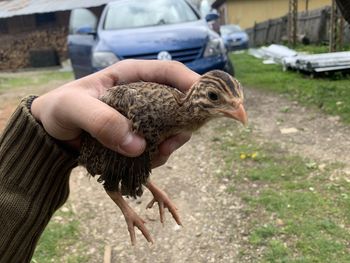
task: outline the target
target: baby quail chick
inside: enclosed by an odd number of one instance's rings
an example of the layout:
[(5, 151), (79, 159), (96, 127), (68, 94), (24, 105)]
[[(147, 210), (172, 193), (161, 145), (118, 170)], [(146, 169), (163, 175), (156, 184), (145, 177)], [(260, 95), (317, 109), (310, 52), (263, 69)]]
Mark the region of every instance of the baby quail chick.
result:
[(159, 144), (167, 138), (185, 131), (195, 131), (211, 119), (221, 117), (229, 117), (246, 124), (247, 118), (243, 105), (243, 93), (240, 83), (226, 72), (215, 70), (202, 75), (186, 94), (174, 88), (156, 83), (140, 82), (116, 86), (108, 90), (101, 100), (115, 109), (132, 121), (133, 131), (144, 137), (147, 143), (144, 153), (134, 158), (124, 156), (105, 147), (87, 133), (82, 134), (82, 143), (79, 161), (92, 176), (99, 175), (98, 181), (103, 184), (108, 194), (119, 207), (124, 214), (133, 245), (135, 241), (134, 226), (138, 227), (149, 242), (153, 242), (148, 231), (144, 226), (144, 222), (123, 199), (122, 195), (136, 197), (142, 195), (144, 184), (152, 193), (154, 198), (147, 207), (151, 208), (155, 201), (159, 203), (161, 222), (163, 222), (164, 208), (168, 208), (177, 223), (181, 224), (176, 208), (165, 193), (153, 184), (149, 179), (152, 159), (156, 155)]

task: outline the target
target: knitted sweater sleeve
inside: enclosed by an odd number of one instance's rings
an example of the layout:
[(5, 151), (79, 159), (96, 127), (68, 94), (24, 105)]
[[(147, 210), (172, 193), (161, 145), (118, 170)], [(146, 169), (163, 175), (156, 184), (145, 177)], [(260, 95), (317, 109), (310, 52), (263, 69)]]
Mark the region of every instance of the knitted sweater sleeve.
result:
[(49, 136), (38, 122), (33, 118), (27, 106), (29, 98), (25, 98), (13, 114), (0, 138), (0, 262), (30, 262), (38, 239), (55, 211), (66, 201), (69, 193), (69, 176), (72, 169), (77, 165), (76, 156), (62, 148), (53, 138)]

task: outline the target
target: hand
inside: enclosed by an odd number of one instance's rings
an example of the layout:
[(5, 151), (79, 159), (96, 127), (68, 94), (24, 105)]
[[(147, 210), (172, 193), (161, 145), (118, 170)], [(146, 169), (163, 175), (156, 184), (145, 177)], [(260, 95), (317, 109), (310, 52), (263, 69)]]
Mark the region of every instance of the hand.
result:
[[(184, 92), (186, 92), (199, 77), (199, 75), (189, 69), (182, 64), (174, 61), (142, 60), (124, 60), (98, 72), (77, 80), (71, 82), (39, 97), (33, 101), (31, 110), (34, 117), (41, 122), (45, 130), (53, 137), (79, 149), (80, 145), (80, 135), (83, 129), (88, 132), (105, 146), (122, 154), (128, 156), (138, 156), (143, 152), (146, 144), (145, 140), (131, 131), (131, 122), (114, 109), (97, 99), (105, 93), (107, 89), (119, 83), (127, 83), (139, 81), (155, 82), (172, 86)], [(181, 146), (190, 139), (191, 134), (182, 133), (167, 140), (162, 143), (159, 148), (159, 155), (154, 159), (153, 167), (164, 164), (172, 152)]]

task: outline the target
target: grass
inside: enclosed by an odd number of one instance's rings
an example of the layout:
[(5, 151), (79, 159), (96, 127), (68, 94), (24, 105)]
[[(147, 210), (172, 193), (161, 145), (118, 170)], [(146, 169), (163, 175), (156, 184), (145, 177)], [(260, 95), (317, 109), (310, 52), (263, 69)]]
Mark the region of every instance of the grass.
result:
[(334, 262), (341, 263), (350, 262), (350, 194), (350, 184), (341, 173), (337, 179), (330, 180), (332, 174), (337, 170), (341, 171), (343, 164), (339, 163), (329, 163), (321, 165), (312, 160), (290, 154), (276, 145), (268, 143), (257, 143), (249, 130), (232, 134), (232, 128), (225, 128), (227, 134), (221, 138), (216, 138), (212, 140), (221, 148), (226, 165), (225, 171), (221, 171), (219, 175), (228, 178), (230, 182), (229, 191), (243, 200), (245, 217), (245, 233), (249, 233), (247, 242), (243, 242), (240, 253), (242, 260), (248, 256), (256, 262)]
[(81, 256), (83, 249), (78, 243), (79, 239), (79, 222), (74, 219), (74, 215), (72, 211), (64, 212), (60, 210), (53, 215), (53, 218), (48, 225), (40, 239), (31, 262), (33, 263), (52, 262), (67, 262), (72, 263), (87, 262), (88, 260), (85, 256)]
[[(232, 53), (230, 58), (234, 61), (236, 76), (244, 86), (286, 94), (292, 99), (300, 102), (305, 105), (320, 108), (327, 114), (340, 116), (345, 123), (350, 123), (350, 78), (347, 76), (336, 75), (331, 78), (319, 78), (313, 79), (306, 75), (291, 71), (283, 72), (281, 65), (263, 65), (261, 60), (249, 55), (246, 53), (236, 54)], [(309, 51), (315, 49), (309, 48)]]
[[(323, 44), (325, 45), (307, 45), (297, 44), (294, 49), (298, 51), (311, 53), (315, 54), (320, 53), (328, 53), (329, 51), (329, 45)], [(342, 48), (338, 50), (339, 52), (344, 51), (349, 51), (350, 47), (348, 44), (345, 44)]]
[(29, 75), (24, 72), (24, 74), (4, 74), (0, 75), (0, 90), (10, 89), (28, 86), (41, 85), (49, 82), (53, 80), (72, 80), (73, 78), (72, 72), (62, 72), (55, 70), (57, 71), (46, 71), (34, 72)]

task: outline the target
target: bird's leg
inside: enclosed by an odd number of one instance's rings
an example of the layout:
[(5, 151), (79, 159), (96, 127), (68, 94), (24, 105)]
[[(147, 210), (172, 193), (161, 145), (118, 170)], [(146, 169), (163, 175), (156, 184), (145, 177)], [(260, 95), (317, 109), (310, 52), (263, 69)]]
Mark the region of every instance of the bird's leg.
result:
[(136, 245), (136, 240), (134, 228), (136, 226), (142, 233), (147, 240), (149, 242), (153, 243), (153, 241), (150, 234), (148, 230), (145, 226), (145, 221), (137, 215), (137, 214), (127, 203), (119, 192), (108, 191), (106, 190), (107, 193), (110, 197), (121, 210), (125, 218), (130, 236), (132, 245)]
[(152, 182), (149, 180), (146, 185), (146, 187), (150, 190), (153, 195), (153, 198), (147, 206), (146, 208), (152, 208), (154, 203), (158, 202), (160, 217), (161, 224), (162, 223), (164, 223), (164, 212), (165, 214), (164, 208), (168, 208), (169, 211), (178, 225), (182, 225), (180, 218), (177, 212), (177, 208), (165, 192), (159, 188)]

